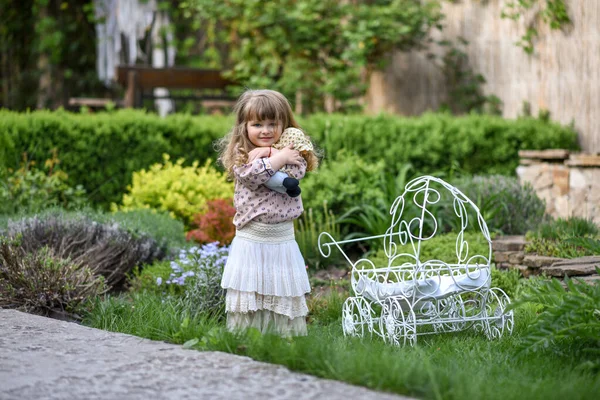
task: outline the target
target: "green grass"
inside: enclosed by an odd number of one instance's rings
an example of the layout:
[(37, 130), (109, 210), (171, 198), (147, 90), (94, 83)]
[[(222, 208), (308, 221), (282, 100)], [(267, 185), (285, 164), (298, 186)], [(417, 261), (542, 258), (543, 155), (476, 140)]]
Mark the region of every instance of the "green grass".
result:
[(207, 318), (190, 319), (178, 305), (176, 298), (168, 298), (156, 293), (146, 292), (101, 299), (91, 306), (83, 324), (98, 328), (181, 344), (201, 350), (220, 351), (248, 356), (254, 359), (286, 366), (290, 369), (326, 378), (344, 381), (369, 388), (428, 399), (530, 399), (595, 398), (600, 391), (600, 374), (593, 369), (586, 368), (584, 361), (569, 351), (559, 354), (548, 351), (524, 353), (517, 350), (523, 339), (522, 334), (535, 318), (535, 308), (526, 306), (516, 310), (514, 335), (490, 342), (482, 335), (473, 331), (419, 337), (419, 344), (415, 347), (393, 347), (385, 344), (378, 338), (353, 339), (343, 337), (339, 318), (342, 295), (310, 300), (312, 311), (308, 337), (285, 339), (251, 330), (241, 334), (233, 334), (226, 331), (222, 320)]

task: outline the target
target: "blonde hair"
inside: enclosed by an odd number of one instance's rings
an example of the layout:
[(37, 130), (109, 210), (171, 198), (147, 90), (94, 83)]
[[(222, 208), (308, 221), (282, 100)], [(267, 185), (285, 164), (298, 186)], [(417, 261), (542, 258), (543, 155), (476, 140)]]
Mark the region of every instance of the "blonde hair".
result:
[[(219, 161), (228, 173), (229, 178), (233, 178), (233, 167), (241, 165), (247, 161), (249, 152), (255, 147), (249, 140), (247, 129), (247, 121), (275, 120), (282, 123), (282, 130), (292, 127), (301, 129), (295, 119), (289, 101), (278, 91), (262, 89), (264, 90), (247, 90), (239, 97), (233, 110), (236, 118), (235, 124), (229, 133), (217, 143), (218, 150), (220, 154)], [(307, 162), (307, 171), (313, 171), (318, 165), (318, 158), (314, 151), (304, 151), (300, 153)]]

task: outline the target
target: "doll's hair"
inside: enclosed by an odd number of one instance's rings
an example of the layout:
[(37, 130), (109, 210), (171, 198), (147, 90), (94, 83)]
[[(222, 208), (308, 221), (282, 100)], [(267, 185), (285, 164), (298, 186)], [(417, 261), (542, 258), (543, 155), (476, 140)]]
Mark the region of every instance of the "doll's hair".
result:
[[(274, 120), (282, 123), (282, 130), (292, 127), (300, 129), (293, 115), (291, 107), (287, 99), (280, 93), (276, 91), (263, 89), (264, 90), (246, 90), (238, 99), (233, 109), (236, 120), (232, 130), (216, 144), (220, 154), (219, 161), (228, 173), (229, 178), (233, 178), (233, 167), (245, 163), (248, 158), (248, 153), (255, 147), (249, 140), (247, 129), (247, 121), (253, 121)], [(318, 165), (318, 156), (313, 152), (301, 152), (307, 163), (307, 171), (315, 170)]]

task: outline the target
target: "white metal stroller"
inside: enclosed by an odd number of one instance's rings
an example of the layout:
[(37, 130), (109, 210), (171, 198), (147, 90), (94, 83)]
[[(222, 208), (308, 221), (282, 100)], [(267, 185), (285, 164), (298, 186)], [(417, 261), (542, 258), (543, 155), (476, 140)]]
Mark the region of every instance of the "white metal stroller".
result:
[[(505, 311), (510, 299), (500, 288), (490, 288), (491, 278), (490, 264), (492, 252), (490, 234), (478, 207), (459, 190), (441, 179), (425, 175), (406, 184), (404, 193), (396, 199), (390, 209), (391, 225), (384, 234), (364, 238), (336, 241), (327, 231), (319, 235), (319, 247), (322, 255), (327, 258), (335, 245), (351, 266), (351, 284), (354, 295), (345, 301), (342, 312), (343, 331), (345, 335), (358, 336), (375, 333), (389, 343), (415, 345), (418, 335), (459, 331), (472, 327), (484, 332), (489, 339), (499, 338), (506, 332), (511, 334), (514, 323), (513, 311)], [(438, 221), (434, 213), (445, 198), (452, 202), (454, 223), (457, 229), (455, 254), (447, 259), (422, 259), (422, 249), (438, 232)], [(382, 239), (388, 265), (376, 265), (369, 259), (363, 258), (353, 262), (342, 248), (343, 244)], [(469, 228), (481, 233), (487, 242), (487, 255), (471, 254), (465, 235)]]

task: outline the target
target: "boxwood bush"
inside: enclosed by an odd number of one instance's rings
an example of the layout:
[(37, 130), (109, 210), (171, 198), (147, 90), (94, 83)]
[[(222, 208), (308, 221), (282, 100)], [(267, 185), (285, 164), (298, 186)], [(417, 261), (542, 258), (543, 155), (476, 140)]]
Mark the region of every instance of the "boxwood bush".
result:
[(14, 167), (18, 165), (23, 152), (27, 152), (29, 159), (40, 161), (48, 159), (53, 149), (57, 149), (57, 156), (61, 161), (61, 167), (69, 176), (70, 182), (83, 185), (89, 196), (90, 201), (107, 209), (111, 203), (120, 203), (122, 195), (132, 180), (133, 172), (147, 168), (151, 165), (162, 161), (162, 154), (170, 154), (174, 160), (183, 157), (191, 164), (195, 159), (203, 162), (209, 158), (216, 159), (212, 143), (229, 130), (231, 124), (226, 117), (174, 115), (165, 119), (137, 110), (122, 110), (117, 112), (90, 114), (76, 114), (63, 111), (52, 112), (42, 111), (23, 113), (0, 111), (0, 144), (3, 150), (0, 154), (0, 166)]
[(427, 172), (438, 171), (447, 171), (451, 165), (457, 164), (463, 171), (472, 174), (498, 173), (505, 175), (514, 175), (518, 162), (518, 149), (542, 149), (555, 148), (578, 149), (577, 136), (573, 128), (534, 118), (523, 118), (511, 120), (489, 115), (477, 115), (455, 116), (448, 114), (429, 114), (408, 118), (389, 115), (370, 116), (316, 115), (301, 122), (306, 130), (324, 150), (327, 157), (333, 157), (342, 149), (359, 154), (367, 163), (383, 160), (386, 166), (396, 173), (399, 165), (410, 162), (417, 171)]
[[(169, 154), (173, 159), (184, 158), (190, 163), (217, 157), (212, 143), (227, 132), (233, 122), (232, 117), (175, 115), (163, 118), (137, 110), (128, 110), (91, 114), (76, 114), (63, 111), (41, 111), (18, 113), (0, 110), (0, 167), (17, 167), (23, 151), (30, 159), (41, 161), (47, 159), (55, 147), (62, 167), (69, 176), (71, 185), (80, 184), (86, 189), (92, 203), (107, 208), (111, 202), (118, 203), (134, 172), (161, 161), (163, 153)], [(447, 114), (426, 114), (419, 117), (344, 115), (315, 115), (301, 119), (301, 125), (322, 149), (327, 159), (334, 159), (341, 149), (357, 154), (367, 163), (383, 162), (387, 171), (395, 176), (404, 163), (410, 163), (420, 172), (447, 171), (453, 164), (468, 173), (498, 173), (512, 176), (518, 163), (518, 150), (556, 148), (577, 149), (577, 136), (573, 128), (531, 118), (509, 120), (493, 116), (471, 115), (458, 117)]]

